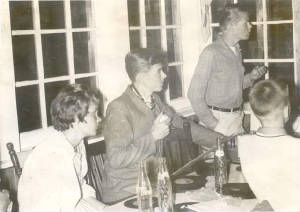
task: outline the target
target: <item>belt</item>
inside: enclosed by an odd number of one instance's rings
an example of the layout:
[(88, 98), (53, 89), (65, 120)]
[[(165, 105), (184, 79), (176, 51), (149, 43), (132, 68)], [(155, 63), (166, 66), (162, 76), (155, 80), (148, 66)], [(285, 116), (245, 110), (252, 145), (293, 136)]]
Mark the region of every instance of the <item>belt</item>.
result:
[(242, 108), (238, 107), (229, 109), (227, 108), (221, 108), (214, 106), (212, 106), (208, 105), (208, 109), (209, 107), (210, 109), (224, 112), (234, 112), (239, 110)]

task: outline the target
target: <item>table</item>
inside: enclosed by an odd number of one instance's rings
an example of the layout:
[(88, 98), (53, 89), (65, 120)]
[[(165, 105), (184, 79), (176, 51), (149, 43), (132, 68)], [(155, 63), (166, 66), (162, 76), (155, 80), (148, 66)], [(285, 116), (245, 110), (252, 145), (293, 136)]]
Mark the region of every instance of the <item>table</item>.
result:
[[(199, 211), (203, 212), (203, 209), (209, 211), (226, 211), (230, 210), (235, 211), (250, 211), (257, 203), (257, 199), (251, 199), (243, 200), (238, 198), (234, 198), (229, 196), (224, 196), (224, 198), (214, 198), (203, 200), (206, 199), (201, 197), (204, 193), (206, 197), (206, 192), (211, 194), (212, 192), (215, 196), (217, 195), (213, 192), (214, 186), (214, 182), (211, 180), (215, 177), (210, 176), (204, 188), (182, 193), (175, 193), (175, 204), (177, 205), (177, 209), (175, 212), (183, 211), (188, 212), (195, 211)], [(126, 207), (124, 203), (134, 199), (137, 197), (131, 197), (121, 202), (111, 206), (104, 208), (104, 212), (138, 212), (137, 208)], [(159, 210), (156, 206), (154, 209), (155, 212)], [(180, 205), (182, 203), (188, 203), (186, 208), (184, 204)], [(230, 205), (226, 206), (227, 202), (231, 202)], [(189, 203), (193, 203), (193, 205), (189, 206)], [(214, 208), (214, 206), (220, 207), (222, 208)], [(205, 204), (199, 204), (199, 202), (200, 202)], [(240, 208), (236, 206), (239, 204)], [(194, 208), (192, 210), (188, 208)], [(196, 209), (199, 208), (199, 210)]]

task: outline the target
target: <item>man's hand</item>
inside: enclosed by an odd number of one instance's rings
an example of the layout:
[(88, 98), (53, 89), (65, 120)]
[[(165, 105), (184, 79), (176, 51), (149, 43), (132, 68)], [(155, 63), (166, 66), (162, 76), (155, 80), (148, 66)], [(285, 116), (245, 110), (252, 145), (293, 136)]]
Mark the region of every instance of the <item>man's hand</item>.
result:
[(265, 66), (257, 66), (251, 71), (250, 76), (251, 80), (254, 81), (258, 79), (264, 75), (267, 71), (267, 67)]
[(162, 139), (168, 135), (170, 131), (169, 126), (171, 120), (168, 116), (161, 113), (158, 116), (155, 120), (152, 127), (152, 135), (154, 139), (154, 140), (158, 140)]

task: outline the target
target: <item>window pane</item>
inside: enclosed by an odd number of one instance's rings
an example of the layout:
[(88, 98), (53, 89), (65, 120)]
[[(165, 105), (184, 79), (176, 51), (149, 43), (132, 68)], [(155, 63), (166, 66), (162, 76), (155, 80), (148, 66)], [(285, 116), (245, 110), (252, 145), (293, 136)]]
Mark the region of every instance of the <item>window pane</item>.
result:
[(11, 30), (24, 30), (33, 29), (33, 23), (32, 6), (32, 2), (30, 1), (11, 1), (9, 2), (10, 10)]
[(279, 79), (283, 80), (288, 83), (289, 89), (289, 96), (293, 96), (295, 91), (294, 78), (294, 64), (292, 63), (270, 63), (269, 66), (269, 78), (272, 79)]
[(150, 48), (156, 48), (161, 49), (161, 35), (160, 30), (147, 30), (147, 47)]
[(293, 58), (293, 29), (292, 24), (271, 24), (273, 25), (268, 25), (268, 45), (269, 57), (272, 58)]
[(211, 3), (211, 8), (212, 18), (212, 22), (214, 23), (218, 23), (220, 18), (218, 15), (220, 14), (220, 12), (224, 7), (227, 3), (232, 3), (235, 1), (231, 0), (213, 0)]
[(94, 62), (92, 53), (92, 47), (90, 39), (89, 32), (74, 32), (73, 35), (73, 41), (74, 55), (74, 59), (75, 73), (85, 73), (94, 72), (95, 70)]
[(67, 57), (66, 50), (66, 41), (65, 34), (60, 33), (62, 34), (43, 34), (42, 37), (43, 60), (44, 64), (44, 76), (45, 78), (61, 76), (69, 74), (68, 73)]
[(64, 12), (64, 2), (62, 1), (39, 1), (40, 17), (40, 21), (41, 29), (60, 29), (65, 27)]
[(138, 30), (131, 30), (129, 31), (130, 43), (130, 49), (132, 50), (134, 49), (139, 48), (141, 47), (140, 42), (141, 44), (140, 39), (140, 31)]
[(182, 61), (181, 60), (181, 54), (180, 41), (179, 34), (178, 30), (168, 29), (167, 30), (167, 46), (168, 52), (167, 50), (168, 56), (168, 62)]
[(249, 19), (251, 22), (254, 21), (261, 21), (263, 20), (262, 9), (262, 0), (239, 0), (238, 3), (242, 5), (247, 11), (249, 15)]
[(170, 100), (175, 99), (179, 97), (182, 97), (182, 81), (181, 66), (169, 66), (168, 75), (169, 90), (170, 94)]
[(178, 24), (177, 15), (177, 0), (165, 0), (165, 7), (166, 23), (168, 25), (173, 25), (180, 24), (179, 22)]
[(246, 59), (259, 59), (264, 58), (264, 54), (263, 35), (263, 25), (254, 25), (252, 28), (249, 39), (240, 41), (241, 50), (243, 58)]
[(16, 88), (16, 96), (17, 110), (18, 118), (19, 132), (24, 132), (33, 130), (41, 128), (40, 106), (39, 103), (39, 93), (38, 86), (36, 85), (32, 85), (30, 86), (20, 87)]
[(75, 79), (75, 83), (84, 85), (89, 88), (95, 89), (97, 88), (96, 83), (96, 77), (84, 77), (86, 78), (81, 78)]
[(266, 0), (267, 12), (267, 19), (275, 21), (276, 20), (292, 20), (292, 1), (290, 0)]
[(139, 0), (127, 0), (128, 12), (128, 18), (129, 26), (138, 26), (140, 25), (139, 8)]
[(253, 62), (249, 63), (243, 63), (243, 64), (245, 68), (245, 73), (250, 73), (255, 66), (260, 66), (265, 64), (263, 63), (256, 62), (252, 63)]
[(145, 0), (145, 5), (146, 21), (146, 25), (149, 26), (156, 26), (160, 25), (160, 0)]
[(36, 80), (37, 78), (37, 73), (36, 58), (35, 51), (34, 36), (32, 35), (24, 35), (22, 36), (12, 36), (13, 56), (14, 65), (15, 77), (15, 81)]
[(69, 81), (57, 81), (59, 82), (55, 82), (47, 83), (45, 85), (45, 90), (46, 106), (47, 118), (47, 122), (48, 126), (52, 125), (51, 120), (50, 110), (50, 106), (52, 101), (57, 95), (62, 88), (66, 85), (69, 84)]
[(88, 1), (71, 1), (71, 11), (72, 27), (75, 28), (83, 28), (88, 27), (88, 19), (87, 12), (90, 8), (90, 2)]

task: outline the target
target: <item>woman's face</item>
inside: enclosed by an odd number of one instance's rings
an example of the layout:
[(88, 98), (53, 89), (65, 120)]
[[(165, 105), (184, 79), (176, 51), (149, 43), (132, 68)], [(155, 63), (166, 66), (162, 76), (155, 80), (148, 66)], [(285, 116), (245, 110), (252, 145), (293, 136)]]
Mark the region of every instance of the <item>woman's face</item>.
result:
[(150, 66), (146, 72), (144, 72), (143, 82), (144, 86), (148, 88), (150, 92), (158, 92), (162, 90), (164, 82), (167, 76), (166, 75), (163, 71), (163, 66), (160, 64), (155, 64), (151, 66)]

